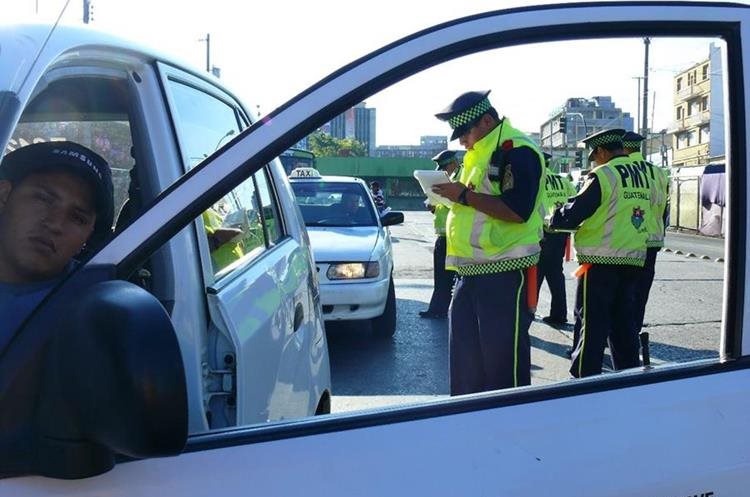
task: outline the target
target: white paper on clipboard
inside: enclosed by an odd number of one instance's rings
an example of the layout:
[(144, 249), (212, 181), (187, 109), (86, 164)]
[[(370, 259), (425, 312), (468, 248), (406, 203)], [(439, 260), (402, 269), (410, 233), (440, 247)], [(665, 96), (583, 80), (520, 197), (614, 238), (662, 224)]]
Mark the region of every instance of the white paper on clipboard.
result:
[(441, 204), (449, 207), (454, 203), (446, 198), (432, 192), (432, 186), (437, 184), (448, 183), (450, 180), (446, 172), (441, 170), (415, 170), (413, 174), (415, 178), (419, 182), (420, 186), (427, 197), (428, 201), (431, 205), (436, 205)]

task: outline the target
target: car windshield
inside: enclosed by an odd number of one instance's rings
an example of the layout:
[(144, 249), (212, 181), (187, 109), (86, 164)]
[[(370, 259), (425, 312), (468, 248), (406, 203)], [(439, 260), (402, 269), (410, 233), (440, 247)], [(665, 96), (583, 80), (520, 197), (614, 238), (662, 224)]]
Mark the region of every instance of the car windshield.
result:
[(309, 182), (292, 182), (292, 186), (306, 226), (377, 226), (377, 220), (373, 206), (368, 193), (362, 185), (357, 183), (341, 183), (321, 181)]

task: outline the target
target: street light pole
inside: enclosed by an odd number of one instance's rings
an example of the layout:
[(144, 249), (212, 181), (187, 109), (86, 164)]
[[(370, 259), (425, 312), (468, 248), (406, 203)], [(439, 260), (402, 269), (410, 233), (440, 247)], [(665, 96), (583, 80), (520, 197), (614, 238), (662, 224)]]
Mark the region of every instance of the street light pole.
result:
[(204, 42), (205, 40), (206, 46), (206, 71), (210, 73), (211, 72), (210, 65), (210, 33), (207, 33), (205, 38), (202, 38), (197, 41)]
[[(641, 135), (646, 136), (648, 132), (648, 68), (649, 52), (650, 38), (646, 37), (644, 39), (645, 56), (644, 61), (644, 77), (643, 105), (642, 107), (643, 111), (642, 128)], [(642, 142), (642, 153), (644, 146)]]

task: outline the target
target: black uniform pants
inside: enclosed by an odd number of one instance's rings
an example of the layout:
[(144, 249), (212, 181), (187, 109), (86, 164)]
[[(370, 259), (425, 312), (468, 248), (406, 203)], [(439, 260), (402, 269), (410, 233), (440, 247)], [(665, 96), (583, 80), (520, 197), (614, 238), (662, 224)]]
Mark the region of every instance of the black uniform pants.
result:
[(655, 274), (655, 266), (657, 255), (660, 249), (659, 247), (647, 248), (647, 255), (644, 266), (636, 282), (636, 321), (637, 331), (640, 332), (642, 328), (644, 320), (646, 307)]
[(528, 332), (533, 316), (528, 308), (525, 269), (492, 274), (459, 277), (454, 290), (450, 309), (449, 328), (450, 395), (458, 395), (530, 384), (530, 344)]
[(605, 344), (608, 340), (615, 370), (639, 366), (639, 342), (636, 321), (635, 285), (643, 268), (621, 265), (593, 265), (578, 280), (575, 311), (576, 321), (576, 328), (580, 334), (574, 346), (570, 371), (575, 378), (601, 374)]
[(447, 314), (451, 299), (451, 294), (455, 280), (455, 271), (445, 269), (445, 264), (447, 244), (446, 237), (443, 235), (437, 237), (434, 246), (433, 257), (434, 288), (428, 308), (429, 312), (442, 315)]
[(537, 291), (541, 290), (542, 282), (546, 279), (551, 295), (551, 303), (549, 316), (556, 320), (563, 321), (567, 321), (567, 307), (566, 300), (565, 279), (563, 271), (563, 262), (566, 243), (569, 236), (567, 233), (546, 233), (540, 243), (541, 247), (540, 259), (538, 264)]

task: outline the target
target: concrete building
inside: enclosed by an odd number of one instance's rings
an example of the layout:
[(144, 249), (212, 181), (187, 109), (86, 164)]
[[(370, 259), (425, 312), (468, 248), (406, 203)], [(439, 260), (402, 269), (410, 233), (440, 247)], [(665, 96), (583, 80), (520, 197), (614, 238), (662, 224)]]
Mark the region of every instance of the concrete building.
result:
[(695, 166), (703, 166), (713, 162), (722, 162), (725, 158), (723, 96), (723, 75), (721, 61), (721, 49), (711, 42), (708, 58), (679, 73), (674, 77), (673, 96), (675, 120), (670, 130), (673, 135), (673, 160), (672, 167)]
[(375, 153), (375, 157), (386, 158), (415, 158), (430, 159), (439, 152), (448, 148), (448, 141), (446, 136), (442, 135), (427, 135), (420, 137), (420, 145), (388, 145), (378, 146)]
[[(539, 136), (540, 144), (545, 152), (551, 153), (553, 157), (572, 158), (575, 154), (577, 144), (589, 134), (605, 129), (613, 128), (634, 129), (634, 120), (631, 115), (615, 105), (610, 96), (597, 96), (590, 98), (569, 98), (562, 107), (552, 112), (548, 120), (541, 124)], [(566, 129), (563, 133), (560, 128), (560, 119), (564, 116), (566, 120)]]
[(367, 108), (365, 103), (363, 102), (350, 109), (331, 120), (328, 127), (328, 131), (333, 137), (341, 139), (347, 138), (354, 139), (364, 144), (369, 156), (374, 156), (376, 148), (376, 109), (372, 108)]

